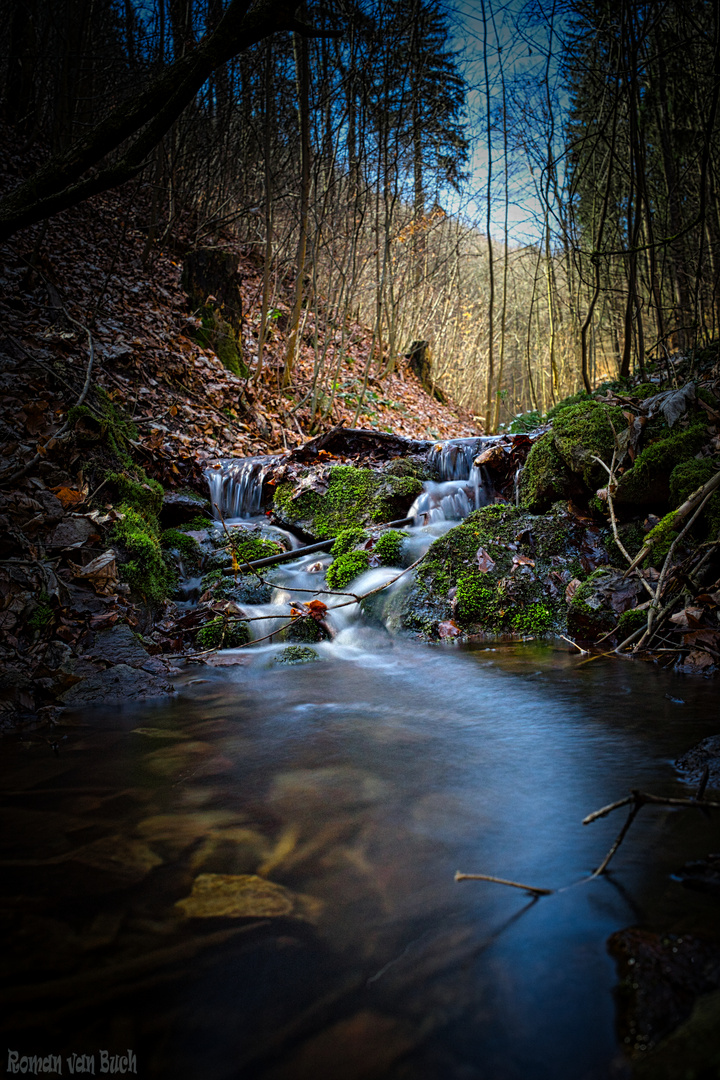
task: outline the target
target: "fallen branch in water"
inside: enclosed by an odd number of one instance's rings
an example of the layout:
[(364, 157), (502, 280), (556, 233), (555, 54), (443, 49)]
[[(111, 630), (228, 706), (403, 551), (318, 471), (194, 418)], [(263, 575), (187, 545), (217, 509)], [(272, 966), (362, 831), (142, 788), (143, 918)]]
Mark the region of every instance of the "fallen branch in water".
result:
[(471, 880), (481, 880), (521, 889), (535, 896), (551, 895), (557, 892), (563, 892), (578, 885), (586, 884), (605, 874), (609, 864), (621, 845), (640, 810), (646, 805), (663, 806), (673, 808), (694, 808), (706, 813), (712, 809), (720, 809), (720, 802), (704, 799), (705, 791), (709, 777), (709, 767), (706, 765), (695, 795), (688, 797), (669, 797), (633, 790), (626, 796), (591, 813), (584, 818), (582, 824), (587, 825), (608, 815), (617, 809), (627, 806), (631, 808), (623, 827), (599, 866), (587, 877), (559, 889), (540, 888), (485, 874), (469, 874), (456, 872), (454, 881)]
[(461, 873), (460, 871), (456, 872), (454, 880), (457, 882), (464, 880), (482, 880), (517, 888), (536, 896), (552, 894), (555, 890), (530, 886), (509, 880), (496, 877), (490, 875)]

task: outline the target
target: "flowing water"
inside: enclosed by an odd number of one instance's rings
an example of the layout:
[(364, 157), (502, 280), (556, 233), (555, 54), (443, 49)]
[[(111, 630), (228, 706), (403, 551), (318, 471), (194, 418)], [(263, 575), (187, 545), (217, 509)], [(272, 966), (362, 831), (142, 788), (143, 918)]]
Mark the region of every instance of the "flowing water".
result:
[[(319, 661), (291, 667), (278, 663), (284, 646), (273, 644), (218, 655), (216, 667), (186, 665), (176, 676), (173, 699), (65, 715), (52, 738), (30, 736), (7, 747), (0, 768), (3, 849), (0, 908), (7, 932), (3, 964), (12, 988), (3, 998), (5, 1043), (20, 1053), (92, 1054), (134, 1051), (139, 1076), (186, 1080), (244, 1077), (271, 1080), (603, 1080), (628, 1075), (614, 1029), (614, 966), (604, 947), (610, 932), (634, 924), (686, 932), (714, 925), (713, 898), (687, 891), (670, 876), (683, 862), (719, 849), (720, 827), (694, 814), (646, 807), (603, 878), (576, 885), (600, 862), (623, 822), (617, 814), (583, 828), (582, 817), (635, 787), (660, 793), (686, 793), (671, 761), (702, 738), (718, 731), (715, 685), (613, 658), (585, 663), (562, 642), (519, 642), (477, 646), (420, 645), (367, 625), (352, 604), (333, 614), (335, 638), (316, 646)], [(200, 874), (250, 882), (240, 918), (181, 906)], [(309, 559), (274, 572), (279, 605), (317, 579), (321, 570)], [(521, 890), (483, 881), (454, 881), (455, 871), (485, 873), (560, 892), (534, 900)], [(261, 883), (252, 874), (284, 888), (269, 905)]]

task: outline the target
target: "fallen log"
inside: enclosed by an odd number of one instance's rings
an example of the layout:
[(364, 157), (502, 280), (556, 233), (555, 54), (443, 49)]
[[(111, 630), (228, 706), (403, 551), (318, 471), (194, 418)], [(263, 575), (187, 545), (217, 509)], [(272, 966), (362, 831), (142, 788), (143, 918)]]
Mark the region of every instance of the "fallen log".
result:
[[(335, 542), (335, 538), (331, 538), (285, 552), (242, 563), (240, 567), (241, 571), (269, 566), (293, 560), (310, 553), (329, 551)], [(399, 528), (413, 523), (414, 519), (410, 517), (386, 523), (389, 528)], [(238, 572), (231, 567), (223, 568), (223, 574), (230, 576)]]

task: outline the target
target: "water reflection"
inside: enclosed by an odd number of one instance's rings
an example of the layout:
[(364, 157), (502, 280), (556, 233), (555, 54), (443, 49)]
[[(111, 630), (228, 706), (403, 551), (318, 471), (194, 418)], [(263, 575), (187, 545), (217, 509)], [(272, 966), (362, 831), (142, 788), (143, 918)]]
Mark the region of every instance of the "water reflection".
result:
[(318, 646), (322, 661), (288, 670), (270, 664), (273, 648), (257, 649), (247, 666), (188, 673), (185, 688), (174, 702), (66, 718), (60, 759), (40, 740), (12, 747), (0, 767), (3, 825), (2, 915), (7, 933), (4, 1031), (10, 1045), (62, 1053), (133, 1047), (144, 1075), (162, 1077), (387, 1077), (391, 1080), (544, 1077), (561, 1080), (622, 1075), (613, 1029), (613, 968), (603, 945), (609, 933), (642, 917), (657, 925), (702, 923), (712, 912), (706, 897), (685, 892), (667, 876), (675, 866), (718, 845), (718, 828), (666, 811), (641, 816), (617, 858), (613, 878), (531, 902), (522, 892), (483, 882), (454, 883), (455, 870), (484, 872), (554, 889), (583, 878), (607, 850), (620, 824), (610, 819), (583, 829), (582, 816), (635, 786), (668, 792), (682, 788), (669, 762), (715, 727), (714, 687), (603, 659), (581, 667), (565, 649), (532, 643), (463, 650), (414, 646), (350, 624), (333, 642)]

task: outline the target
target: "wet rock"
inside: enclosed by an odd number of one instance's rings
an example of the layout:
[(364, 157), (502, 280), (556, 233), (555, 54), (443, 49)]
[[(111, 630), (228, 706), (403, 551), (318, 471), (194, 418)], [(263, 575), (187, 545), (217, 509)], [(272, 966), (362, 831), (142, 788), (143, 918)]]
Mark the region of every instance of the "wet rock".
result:
[(252, 874), (237, 875), (205, 873), (195, 877), (190, 896), (177, 902), (175, 906), (188, 918), (230, 918), (315, 917), (319, 909), (318, 903), (294, 893), (284, 887)]
[(141, 668), (146, 665), (150, 658), (147, 652), (142, 646), (128, 624), (119, 624), (96, 635), (95, 642), (87, 652), (90, 657), (107, 661), (112, 664), (128, 665), (132, 667)]
[(720, 788), (720, 734), (706, 738), (675, 761), (675, 767), (683, 774), (683, 778), (690, 784), (698, 785), (703, 775), (706, 765), (709, 769), (708, 787)]
[(428, 637), (438, 637), (440, 625), (451, 621), (465, 633), (508, 633), (537, 636), (557, 629), (564, 632), (567, 616), (564, 592), (566, 569), (572, 565), (587, 572), (608, 559), (596, 526), (557, 503), (551, 512), (539, 517), (512, 505), (497, 504), (480, 508), (432, 544), (415, 577), (373, 605), (376, 616), (391, 630), (407, 630)]
[(163, 527), (173, 527), (187, 523), (202, 513), (210, 514), (210, 501), (198, 495), (178, 492), (165, 492), (160, 513), (160, 519)]
[(66, 706), (74, 707), (163, 696), (173, 693), (173, 687), (164, 677), (124, 664), (118, 664), (109, 669), (89, 675), (58, 696)]
[(320, 660), (320, 656), (311, 646), (292, 645), (287, 647), (273, 657), (273, 662), (277, 664), (288, 665), (295, 665), (311, 663)]
[(615, 992), (620, 1037), (629, 1055), (635, 1057), (655, 1045), (690, 1015), (696, 997), (720, 989), (720, 945), (716, 942), (689, 935), (662, 934), (631, 927), (613, 934), (608, 940), (608, 950), (616, 961), (620, 982)]

